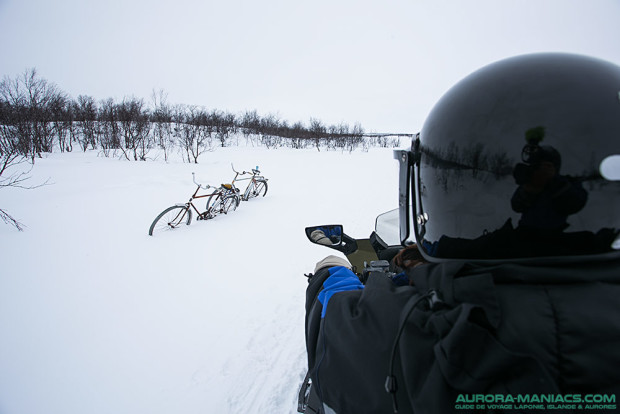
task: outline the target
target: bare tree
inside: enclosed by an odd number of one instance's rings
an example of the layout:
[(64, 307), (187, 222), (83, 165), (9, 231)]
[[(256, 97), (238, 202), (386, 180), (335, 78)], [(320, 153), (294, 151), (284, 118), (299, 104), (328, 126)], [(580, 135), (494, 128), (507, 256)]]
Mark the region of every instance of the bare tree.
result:
[(320, 151), (320, 146), (321, 140), (325, 137), (326, 133), (326, 128), (323, 123), (319, 120), (311, 117), (310, 122), (310, 132), (315, 143), (317, 150)]
[[(25, 182), (31, 178), (29, 174), (32, 167), (30, 160), (19, 152), (16, 148), (7, 147), (5, 141), (0, 141), (0, 190), (10, 187), (25, 189), (32, 189), (47, 185), (47, 181), (38, 185), (25, 185)], [(14, 226), (21, 232), (24, 225), (14, 218), (6, 211), (0, 208), (0, 219), (6, 223)], [(31, 164), (30, 168), (24, 171), (17, 168), (21, 164)]]
[[(358, 145), (363, 144), (365, 145), (364, 136), (364, 130), (360, 123), (356, 123), (353, 127), (349, 135), (349, 152), (352, 152)], [(369, 149), (366, 146), (365, 150)]]
[(23, 75), (14, 79), (7, 77), (0, 83), (0, 98), (7, 105), (11, 106), (14, 113), (12, 128), (13, 134), (18, 143), (18, 150), (24, 155), (28, 155), (34, 163), (35, 157), (41, 157), (42, 152), (51, 152), (53, 148), (53, 114), (52, 107), (53, 103), (66, 98), (56, 86), (37, 76), (35, 68), (24, 71)]
[(148, 115), (145, 109), (143, 100), (131, 97), (133, 98), (125, 98), (122, 103), (117, 106), (117, 110), (118, 118), (121, 134), (123, 138), (121, 149), (126, 159), (130, 160), (129, 155), (131, 155), (135, 161), (139, 160), (143, 161), (146, 160), (146, 156), (151, 148), (149, 139), (150, 133), (150, 127)]
[(211, 136), (207, 128), (203, 119), (206, 116), (204, 112), (193, 106), (185, 107), (178, 107), (175, 115), (177, 127), (176, 131), (181, 149), (184, 153), (184, 157), (190, 163), (198, 163), (199, 156), (205, 152), (213, 150), (212, 145)]
[(159, 148), (163, 150), (165, 161), (168, 161), (169, 151), (174, 144), (172, 130), (172, 123), (173, 119), (172, 112), (172, 108), (166, 103), (167, 95), (162, 89), (158, 92), (153, 91), (152, 95), (153, 109), (151, 116), (151, 121), (153, 124), (153, 132), (155, 143)]
[(74, 121), (77, 133), (76, 136), (82, 150), (86, 152), (89, 146), (93, 149), (97, 149), (96, 136), (98, 131), (97, 126), (97, 106), (93, 97), (80, 95), (73, 104), (73, 109)]
[(121, 147), (120, 138), (120, 131), (117, 119), (117, 110), (113, 100), (111, 98), (102, 102), (100, 107), (98, 116), (99, 130), (99, 142), (103, 154), (107, 157), (113, 152)]
[(7, 75), (0, 84), (0, 98), (3, 103), (3, 118), (2, 122), (4, 146), (4, 152), (9, 148), (16, 151), (20, 154), (25, 156), (29, 154), (31, 137), (29, 125), (27, 121), (27, 111), (26, 96), (24, 88), (19, 79), (11, 79)]
[(208, 118), (208, 122), (213, 129), (215, 133), (217, 138), (220, 142), (221, 147), (224, 147), (228, 145), (228, 140), (231, 133), (236, 133), (235, 114), (225, 113), (221, 111), (214, 110), (209, 114)]
[[(51, 108), (52, 100), (59, 104), (62, 97), (55, 87), (36, 77), (36, 71), (34, 69), (25, 72), (21, 78), (11, 79), (6, 76), (0, 84), (0, 189), (9, 187), (30, 188), (23, 184), (29, 177), (29, 171), (21, 171), (15, 167), (23, 163), (34, 162), (35, 154), (40, 156), (42, 151), (51, 151), (53, 144), (53, 136), (51, 132), (53, 118)], [(22, 231), (23, 225), (4, 210), (0, 208), (0, 219)]]
[[(29, 177), (27, 172), (10, 172), (10, 169), (22, 163), (26, 162), (26, 158), (18, 152), (16, 148), (4, 148), (6, 147), (0, 148), (1, 155), (0, 158), (0, 189), (8, 187), (19, 187), (23, 188), (23, 182), (27, 180)], [(16, 220), (7, 212), (3, 209), (0, 208), (0, 218), (7, 224), (11, 224), (19, 230), (23, 231), (23, 224)]]
[(246, 135), (257, 134), (260, 127), (260, 118), (256, 110), (252, 111), (246, 111), (242, 116), (240, 122), (241, 126), (243, 129), (243, 134)]
[[(25, 158), (19, 151), (11, 126), (11, 119), (12, 115), (10, 111), (11, 108), (3, 102), (0, 102), (0, 189), (6, 187), (11, 187), (19, 185), (25, 178), (22, 174), (6, 174), (11, 167), (23, 162)], [(21, 231), (23, 226), (4, 210), (0, 208), (0, 218), (6, 223), (11, 224)]]
[(298, 121), (291, 126), (288, 130), (288, 134), (291, 139), (291, 147), (297, 149), (306, 148), (308, 141), (308, 137), (307, 130), (302, 122)]
[(60, 93), (51, 101), (50, 106), (51, 114), (53, 121), (53, 131), (60, 150), (62, 152), (68, 152), (72, 151), (72, 144), (71, 139), (73, 135), (71, 131), (72, 131), (74, 125), (73, 112), (73, 106), (70, 100), (64, 93)]
[(268, 148), (277, 148), (282, 145), (283, 141), (280, 130), (281, 126), (281, 122), (277, 115), (270, 114), (260, 119), (260, 125), (258, 131), (261, 136), (261, 143)]
[(17, 121), (18, 113), (15, 107), (3, 99), (0, 99), (0, 155), (3, 157), (7, 157), (12, 158), (15, 153), (19, 154), (18, 142), (17, 125), (16, 127)]

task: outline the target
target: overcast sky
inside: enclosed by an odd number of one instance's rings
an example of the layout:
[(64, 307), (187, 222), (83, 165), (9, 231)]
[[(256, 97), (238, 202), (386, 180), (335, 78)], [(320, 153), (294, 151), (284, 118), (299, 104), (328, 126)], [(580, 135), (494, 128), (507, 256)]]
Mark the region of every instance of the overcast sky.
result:
[(318, 118), (328, 124), (359, 122), (369, 132), (417, 132), (434, 104), (451, 85), (481, 66), (506, 57), (532, 52), (555, 51), (587, 54), (620, 64), (620, 0), (312, 0), (194, 0), (0, 0), (0, 76), (16, 77), (30, 67), (71, 96), (89, 95), (99, 100), (111, 97), (118, 101), (129, 95), (150, 101), (153, 90), (165, 90), (170, 104), (184, 103), (239, 113), (254, 109), (263, 115), (272, 113), (292, 122)]

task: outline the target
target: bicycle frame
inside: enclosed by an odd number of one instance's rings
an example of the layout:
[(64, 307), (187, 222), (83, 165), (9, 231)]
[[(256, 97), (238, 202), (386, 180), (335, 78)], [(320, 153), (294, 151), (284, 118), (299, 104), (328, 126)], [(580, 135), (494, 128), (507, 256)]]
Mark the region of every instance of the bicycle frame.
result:
[[(226, 194), (226, 189), (222, 187), (216, 187), (208, 185), (204, 186), (197, 182), (195, 178), (195, 174), (192, 173), (194, 183), (198, 186), (195, 191), (190, 198), (188, 202), (184, 204), (189, 207), (191, 206), (197, 215), (197, 220), (204, 219), (212, 209), (210, 207), (201, 213), (198, 209), (193, 203), (193, 200), (196, 199), (209, 197), (220, 194)], [(198, 193), (201, 189), (208, 190), (210, 188), (214, 188), (215, 190), (214, 192), (207, 194), (198, 195)]]

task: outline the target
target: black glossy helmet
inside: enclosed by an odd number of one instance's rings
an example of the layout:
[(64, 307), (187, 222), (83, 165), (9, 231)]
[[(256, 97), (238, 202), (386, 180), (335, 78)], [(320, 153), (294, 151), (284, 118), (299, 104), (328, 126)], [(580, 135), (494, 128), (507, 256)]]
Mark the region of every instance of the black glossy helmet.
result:
[(517, 260), (554, 257), (558, 260), (610, 257), (620, 257), (620, 180), (620, 67), (598, 59), (568, 54), (549, 53), (520, 56), (500, 61), (478, 70), (455, 85), (435, 105), (409, 151), (397, 151), (395, 155), (401, 162), (401, 236), (403, 240), (410, 229), (404, 218), (409, 201), (408, 189), (411, 184), (414, 232), (418, 246), (427, 260), (459, 259), (476, 260)]

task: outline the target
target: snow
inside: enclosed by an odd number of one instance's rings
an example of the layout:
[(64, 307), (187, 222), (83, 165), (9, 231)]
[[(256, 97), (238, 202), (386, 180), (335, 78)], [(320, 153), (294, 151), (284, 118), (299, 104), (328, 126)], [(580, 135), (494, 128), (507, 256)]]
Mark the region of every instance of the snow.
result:
[[(316, 262), (335, 251), (310, 244), (304, 233), (305, 226), (341, 223), (349, 236), (368, 237), (378, 214), (398, 207), (398, 164), (393, 158), (391, 149), (375, 148), (345, 152), (235, 146), (203, 154), (197, 164), (169, 161), (128, 162), (91, 152), (55, 153), (36, 161), (29, 184), (49, 183), (33, 190), (10, 188), (0, 190), (0, 206), (27, 226), (23, 232), (0, 223), (0, 414), (195, 413), (295, 413), (297, 394), (306, 369), (304, 330), (305, 273), (311, 272)], [(148, 236), (148, 227), (158, 213), (172, 204), (185, 202), (194, 190), (191, 173), (202, 183), (217, 184), (232, 180), (231, 162), (237, 170), (259, 167), (270, 185), (266, 197), (243, 202), (236, 211), (153, 237)]]

